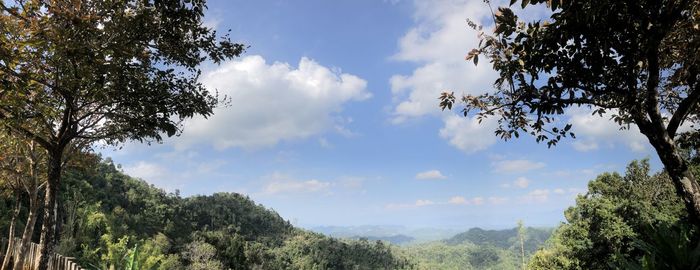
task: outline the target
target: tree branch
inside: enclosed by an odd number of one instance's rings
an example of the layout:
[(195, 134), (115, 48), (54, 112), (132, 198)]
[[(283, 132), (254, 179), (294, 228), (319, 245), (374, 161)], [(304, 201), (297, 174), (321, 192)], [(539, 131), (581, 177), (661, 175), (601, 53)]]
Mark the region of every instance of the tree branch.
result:
[[(25, 128), (20, 125), (12, 125), (5, 123), (4, 125), (10, 129), (20, 133), (21, 134), (27, 138), (32, 140), (38, 143), (44, 147), (44, 148), (48, 149), (52, 148), (52, 144), (48, 141), (35, 133)], [(0, 111), (0, 120), (9, 118), (5, 115), (5, 114)]]
[(667, 126), (667, 131), (670, 137), (675, 137), (677, 130), (680, 126), (683, 121), (691, 110), (700, 100), (700, 84), (696, 84), (694, 89), (692, 91), (679, 105), (677, 109), (674, 113)]

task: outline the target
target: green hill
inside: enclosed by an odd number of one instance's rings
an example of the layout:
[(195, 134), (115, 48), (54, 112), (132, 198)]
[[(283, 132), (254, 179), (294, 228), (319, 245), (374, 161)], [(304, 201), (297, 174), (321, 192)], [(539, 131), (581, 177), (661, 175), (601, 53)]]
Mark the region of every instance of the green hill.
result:
[[(473, 228), (465, 232), (456, 235), (451, 238), (445, 240), (407, 246), (403, 248), (408, 256), (415, 260), (419, 269), (446, 269), (460, 270), (473, 269), (521, 269), (522, 265), (520, 242), (518, 235), (517, 228), (502, 230), (486, 230), (479, 228)], [(528, 258), (542, 246), (552, 233), (552, 229), (526, 228), (523, 240), (526, 259)]]
[[(447, 245), (456, 245), (467, 242), (480, 246), (491, 246), (503, 249), (519, 249), (520, 245), (518, 237), (517, 228), (501, 230), (486, 230), (479, 228), (472, 228), (465, 232), (456, 235), (451, 238), (444, 241)], [(536, 228), (528, 227), (526, 229), (524, 241), (524, 248), (527, 253), (532, 253), (542, 246), (551, 235), (553, 230), (552, 228)]]
[(234, 193), (218, 193), (206, 196), (181, 197), (178, 193), (168, 193), (151, 185), (140, 179), (133, 178), (120, 171), (110, 160), (96, 163), (90, 170), (71, 170), (66, 173), (61, 201), (66, 203), (60, 206), (61, 218), (61, 239), (56, 252), (68, 256), (75, 257), (83, 267), (105, 269), (112, 267), (119, 270), (127, 262), (123, 259), (139, 245), (139, 259), (145, 269), (400, 269), (412, 267), (409, 261), (393, 251), (391, 247), (379, 241), (336, 239), (294, 227), (275, 212), (256, 203), (246, 196)]

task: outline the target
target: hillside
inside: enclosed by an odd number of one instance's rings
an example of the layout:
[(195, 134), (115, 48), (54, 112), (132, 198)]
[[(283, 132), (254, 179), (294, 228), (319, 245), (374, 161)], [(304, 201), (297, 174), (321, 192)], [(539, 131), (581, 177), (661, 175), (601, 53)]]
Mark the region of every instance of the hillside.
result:
[(61, 208), (62, 230), (57, 252), (69, 256), (75, 257), (83, 267), (106, 269), (122, 269), (126, 262), (125, 258), (138, 245), (139, 260), (144, 269), (397, 269), (408, 268), (412, 265), (404, 258), (392, 251), (390, 246), (378, 241), (358, 240), (340, 240), (294, 227), (275, 212), (256, 203), (246, 196), (234, 193), (218, 193), (206, 196), (180, 197), (178, 193), (167, 193), (139, 179), (133, 178), (121, 172), (109, 159), (95, 164), (90, 170), (69, 170), (66, 175)]
[[(521, 269), (522, 265), (520, 244), (516, 228), (504, 230), (485, 230), (478, 228), (473, 228), (464, 232), (445, 240), (407, 246), (402, 249), (417, 263), (418, 269), (452, 269), (456, 270), (471, 269)], [(526, 228), (523, 239), (526, 259), (528, 258), (542, 246), (552, 233), (552, 229)]]
[[(458, 245), (467, 242), (480, 246), (491, 246), (503, 249), (520, 249), (517, 228), (502, 230), (486, 230), (479, 228), (473, 228), (465, 232), (456, 235), (444, 241), (447, 245)], [(542, 246), (551, 235), (554, 229), (550, 228), (536, 228), (528, 227), (526, 229), (524, 241), (523, 245), (526, 253), (532, 253)]]

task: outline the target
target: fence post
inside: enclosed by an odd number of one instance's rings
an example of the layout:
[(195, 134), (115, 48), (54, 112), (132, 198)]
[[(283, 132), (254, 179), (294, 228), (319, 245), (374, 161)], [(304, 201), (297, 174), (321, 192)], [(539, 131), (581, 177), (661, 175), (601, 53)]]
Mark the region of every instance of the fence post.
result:
[[(48, 264), (48, 270), (84, 270), (74, 261), (75, 257), (65, 257), (59, 254), (54, 253), (49, 255)], [(23, 266), (24, 269), (34, 270), (38, 264), (38, 244), (31, 242), (25, 255)], [(4, 258), (5, 253), (9, 244), (9, 240), (6, 238), (0, 238), (0, 263)], [(13, 245), (10, 256), (18, 254), (21, 248), (21, 245)], [(18, 238), (14, 240), (17, 244), (21, 243), (21, 239)]]

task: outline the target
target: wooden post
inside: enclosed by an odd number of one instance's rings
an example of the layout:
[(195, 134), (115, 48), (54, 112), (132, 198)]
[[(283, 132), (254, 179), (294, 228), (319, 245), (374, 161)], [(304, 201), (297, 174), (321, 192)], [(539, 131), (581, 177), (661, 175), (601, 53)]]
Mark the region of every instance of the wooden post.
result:
[[(47, 265), (49, 270), (84, 270), (75, 261), (76, 258), (72, 257), (65, 257), (59, 254), (54, 253), (49, 256)], [(39, 262), (38, 244), (31, 242), (29, 246), (23, 265), (23, 269), (17, 269), (20, 270), (35, 270)], [(6, 238), (0, 238), (0, 250), (6, 251), (7, 246), (10, 241)], [(20, 247), (21, 246), (17, 245), (13, 247), (10, 255), (12, 256), (19, 253)], [(4, 252), (0, 252), (0, 261), (2, 261), (4, 256)], [(14, 240), (18, 243), (22, 240), (18, 238)]]

